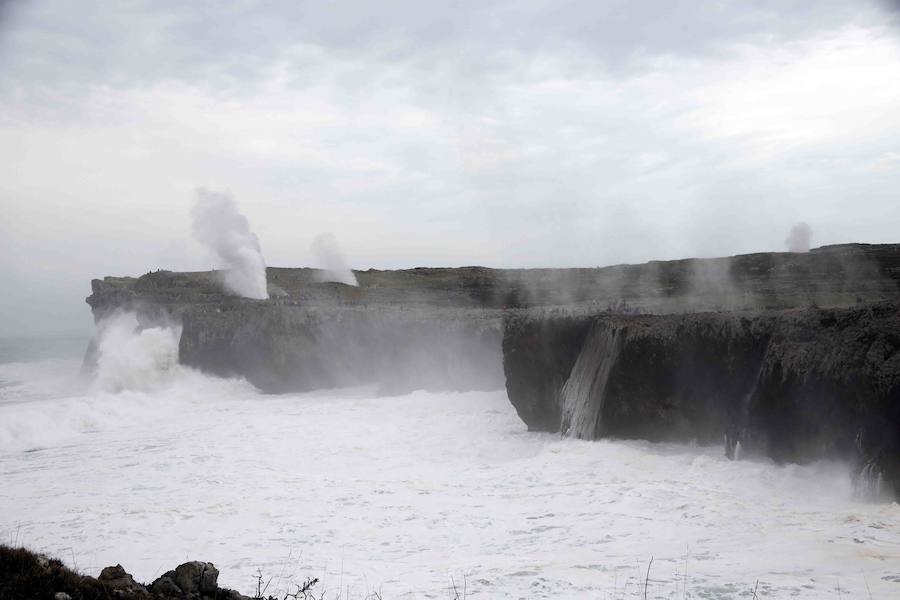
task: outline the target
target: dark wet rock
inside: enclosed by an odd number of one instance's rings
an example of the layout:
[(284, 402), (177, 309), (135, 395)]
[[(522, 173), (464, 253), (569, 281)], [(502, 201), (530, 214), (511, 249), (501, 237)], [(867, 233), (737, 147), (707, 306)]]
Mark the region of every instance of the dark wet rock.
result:
[[(496, 389), (504, 386), (500, 347), (504, 317), (514, 313), (589, 315), (605, 310), (662, 314), (729, 309), (781, 309), (811, 305), (842, 306), (897, 298), (900, 275), (900, 245), (849, 244), (822, 248), (804, 254), (764, 253), (717, 259), (692, 259), (590, 269), (492, 269), (481, 267), (411, 269), (394, 271), (355, 271), (360, 287), (320, 282), (316, 269), (267, 268), (271, 299), (249, 300), (224, 293), (218, 272), (186, 273), (155, 271), (137, 278), (111, 277), (92, 281), (92, 293), (88, 300), (96, 320), (122, 309), (136, 311), (141, 327), (175, 323), (182, 327), (179, 362), (217, 375), (242, 375), (263, 391), (274, 393), (377, 383), (385, 394), (415, 389), (440, 390)], [(84, 365), (89, 371), (97, 350), (91, 344)]]
[(371, 384), (377, 384), (384, 394), (414, 389), (444, 390), (453, 389), (498, 389), (503, 385), (499, 348), (501, 334), (499, 320), (491, 321), (466, 311), (431, 312), (418, 308), (306, 308), (298, 306), (273, 306), (264, 304), (242, 306), (217, 312), (193, 306), (183, 314), (179, 358), (182, 363), (218, 375), (242, 375), (263, 391), (276, 393)]
[(175, 582), (175, 571), (170, 571), (153, 581), (149, 588), (152, 593), (163, 596), (175, 596), (182, 595), (183, 591)]
[(804, 462), (827, 458), (852, 461), (863, 481), (897, 498), (900, 484), (900, 304), (882, 303), (843, 309), (673, 315), (599, 315), (576, 318), (516, 317), (507, 322), (503, 344), (508, 396), (531, 430), (558, 432), (586, 439), (606, 437), (723, 444), (727, 455), (733, 455), (736, 446), (784, 462)]

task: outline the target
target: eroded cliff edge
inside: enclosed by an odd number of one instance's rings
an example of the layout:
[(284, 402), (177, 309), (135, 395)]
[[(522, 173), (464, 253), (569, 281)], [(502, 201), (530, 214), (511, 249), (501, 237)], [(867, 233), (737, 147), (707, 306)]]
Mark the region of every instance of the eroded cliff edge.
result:
[(280, 392), (374, 383), (386, 391), (503, 388), (505, 378), (500, 355), (504, 320), (512, 315), (590, 315), (603, 311), (632, 313), (669, 314), (715, 310), (744, 311), (787, 309), (811, 305), (838, 306), (896, 299), (900, 270), (900, 245), (850, 244), (820, 248), (804, 254), (764, 253), (714, 259), (690, 259), (588, 269), (553, 269), (423, 268), (393, 271), (356, 271), (359, 287), (321, 282), (321, 273), (312, 269), (267, 268), (269, 300), (246, 299), (224, 293), (220, 272), (178, 273), (160, 270), (137, 277), (109, 277), (92, 281), (92, 293), (87, 299), (97, 322), (119, 309), (136, 312), (141, 328), (166, 323), (181, 326), (179, 362), (216, 374), (244, 376), (263, 391)]
[(723, 444), (725, 453), (750, 452), (797, 463), (828, 457), (851, 461), (871, 495), (900, 497), (900, 245), (848, 244), (817, 249), (805, 254), (767, 253), (716, 259), (692, 259), (590, 269), (497, 270), (478, 267), (355, 272), (360, 287), (320, 282), (321, 274), (311, 269), (267, 269), (269, 300), (250, 300), (223, 293), (220, 273), (151, 272), (139, 277), (94, 279), (88, 301), (98, 322), (120, 309), (136, 312), (141, 328), (171, 323), (181, 328), (179, 362), (216, 374), (244, 376), (264, 392), (281, 392), (376, 383), (382, 391), (505, 389), (528, 428), (586, 438), (613, 437)]
[(467, 290), (442, 285), (437, 274), (423, 283), (415, 272), (398, 284), (395, 271), (368, 278), (368, 283), (358, 288), (336, 283), (321, 283), (312, 269), (268, 269), (270, 300), (252, 300), (223, 293), (217, 272), (192, 273), (152, 272), (137, 278), (108, 278), (92, 282), (94, 292), (88, 299), (98, 322), (118, 310), (135, 312), (140, 327), (167, 325), (181, 327), (178, 362), (217, 375), (245, 377), (263, 392), (275, 393), (374, 384), (385, 394), (420, 389), (439, 390), (498, 389), (503, 387), (500, 344), (502, 322), (499, 309), (491, 310), (472, 300)]
[(723, 444), (725, 453), (733, 457), (736, 451), (767, 456), (779, 462), (806, 462), (819, 459), (847, 460), (856, 466), (860, 484), (877, 497), (900, 497), (900, 306), (893, 301), (839, 309), (812, 308), (754, 313), (704, 313), (673, 315), (516, 316), (508, 321), (502, 342), (508, 397), (531, 430), (558, 432), (584, 439), (617, 438)]

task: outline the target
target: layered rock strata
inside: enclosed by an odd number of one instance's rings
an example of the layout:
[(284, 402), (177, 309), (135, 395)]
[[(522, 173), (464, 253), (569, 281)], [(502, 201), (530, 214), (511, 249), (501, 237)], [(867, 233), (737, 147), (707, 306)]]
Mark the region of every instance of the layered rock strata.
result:
[[(804, 254), (764, 253), (716, 259), (692, 259), (590, 269), (542, 269), (502, 270), (477, 267), (355, 272), (359, 287), (322, 282), (322, 273), (311, 269), (267, 269), (269, 300), (243, 299), (223, 292), (222, 273), (151, 272), (142, 276), (94, 280), (88, 301), (98, 322), (120, 310), (134, 311), (142, 328), (168, 323), (181, 328), (179, 362), (214, 374), (243, 376), (267, 393), (376, 383), (386, 394), (414, 389), (461, 390), (506, 388), (511, 401), (529, 428), (585, 438), (612, 437), (723, 443), (729, 457), (740, 449), (788, 462), (835, 458), (851, 460), (873, 493), (895, 495), (900, 481), (900, 402), (898, 398), (900, 245), (850, 244), (820, 248)], [(90, 368), (94, 350), (89, 349), (85, 363)]]
[[(158, 270), (139, 277), (110, 277), (92, 281), (92, 294), (87, 299), (97, 321), (118, 310), (135, 311), (142, 327), (171, 323), (181, 326), (180, 362), (212, 373), (242, 375), (264, 391), (278, 392), (375, 383), (387, 392), (411, 389), (483, 389), (503, 387), (500, 344), (504, 319), (512, 313), (586, 315), (602, 312), (669, 314), (710, 310), (781, 309), (811, 305), (840, 306), (897, 298), (897, 283), (900, 279), (900, 246), (851, 244), (821, 248), (805, 254), (763, 253), (716, 259), (692, 259), (590, 269), (534, 269), (508, 270), (473, 267), (387, 271), (356, 271), (359, 287), (321, 282), (322, 274), (312, 269), (267, 269), (269, 300), (248, 300), (225, 293), (219, 272), (179, 273)], [(89, 350), (85, 365), (91, 366), (93, 353)]]

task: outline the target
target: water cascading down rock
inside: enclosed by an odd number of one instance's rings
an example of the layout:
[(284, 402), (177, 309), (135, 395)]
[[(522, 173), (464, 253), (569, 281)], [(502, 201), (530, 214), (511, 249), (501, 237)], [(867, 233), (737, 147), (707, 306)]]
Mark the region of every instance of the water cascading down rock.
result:
[(589, 439), (604, 437), (723, 444), (726, 455), (734, 456), (736, 447), (783, 462), (807, 462), (819, 459), (849, 460), (856, 466), (858, 484), (869, 496), (896, 497), (900, 483), (900, 307), (892, 302), (845, 309), (812, 309), (751, 314), (709, 313), (682, 315), (600, 315), (575, 318), (520, 316), (508, 320), (503, 342), (508, 397), (530, 429)]

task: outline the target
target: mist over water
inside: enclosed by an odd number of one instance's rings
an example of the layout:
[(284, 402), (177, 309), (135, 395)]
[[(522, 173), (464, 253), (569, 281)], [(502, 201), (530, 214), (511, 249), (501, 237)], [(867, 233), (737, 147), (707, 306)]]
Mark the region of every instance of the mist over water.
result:
[(88, 333), (82, 334), (47, 335), (29, 336), (23, 335), (11, 337), (0, 337), (0, 363), (37, 361), (50, 358), (67, 359), (79, 359), (84, 356), (86, 346), (90, 338)]
[[(27, 356), (23, 360), (0, 363), (0, 406), (4, 408), (0, 422), (0, 452), (31, 452), (67, 443), (81, 435), (136, 422), (145, 424), (156, 422), (174, 399), (190, 396), (198, 382), (219, 382), (177, 364), (180, 327), (155, 327), (139, 331), (134, 313), (119, 312), (98, 323), (96, 368), (92, 376), (82, 373), (82, 356), (36, 360)], [(48, 355), (56, 354), (54, 345), (45, 350)], [(82, 355), (86, 342), (82, 342)]]
[(837, 580), (845, 597), (891, 598), (900, 552), (900, 507), (856, 502), (845, 464), (780, 465), (758, 460), (727, 461), (720, 448), (614, 441), (589, 442), (526, 431), (503, 392), (426, 393), (381, 397), (368, 388), (263, 397), (243, 380), (213, 378), (176, 364), (178, 328), (137, 329), (132, 315), (123, 314), (101, 325), (97, 378), (77, 383), (78, 361), (54, 360), (0, 364), (0, 378), (11, 383), (0, 406), (0, 515), (0, 540), (14, 540), (59, 556), (94, 575), (105, 565), (121, 563), (140, 580), (149, 580), (184, 558), (211, 560), (222, 570), (221, 584), (251, 592), (258, 568), (274, 577), (270, 592), (280, 594), (306, 575), (320, 577), (329, 593), (349, 587), (351, 598), (379, 589), (384, 597), (445, 597), (451, 580), (465, 583), (470, 598), (642, 598), (647, 563), (654, 556), (647, 598), (748, 598), (758, 578), (760, 597), (835, 598)]
[(207, 247), (221, 260), (224, 271), (224, 284), (228, 290), (240, 296), (257, 299), (264, 299), (268, 298), (265, 264), (258, 238), (251, 230), (247, 218), (239, 211), (233, 197), (228, 193), (201, 189), (197, 190), (192, 213), (193, 232), (196, 239)]

